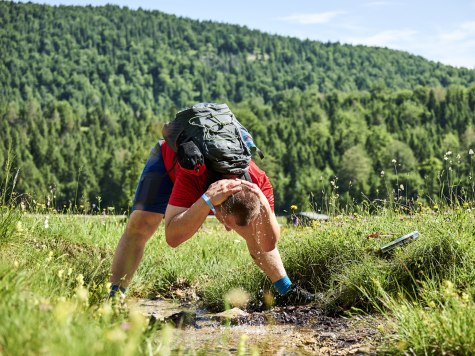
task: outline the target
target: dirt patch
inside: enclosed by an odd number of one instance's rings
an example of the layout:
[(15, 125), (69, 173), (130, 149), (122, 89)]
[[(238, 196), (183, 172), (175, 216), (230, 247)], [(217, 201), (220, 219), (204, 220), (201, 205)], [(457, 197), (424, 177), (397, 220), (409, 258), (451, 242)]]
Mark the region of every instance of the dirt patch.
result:
[[(154, 319), (173, 325), (172, 349), (192, 352), (199, 350), (208, 353), (232, 354), (237, 352), (238, 348), (244, 346), (249, 351), (256, 348), (261, 354), (312, 355), (316, 354), (329, 355), (345, 355), (352, 354), (361, 355), (376, 354), (377, 345), (381, 342), (381, 334), (377, 328), (383, 322), (375, 317), (365, 316), (354, 316), (350, 318), (325, 316), (319, 309), (311, 306), (287, 307), (274, 308), (267, 311), (250, 313), (210, 314), (203, 310), (180, 306), (161, 300), (155, 301), (136, 301), (135, 306)], [(231, 315), (231, 318), (222, 316)]]
[(375, 344), (380, 340), (380, 333), (377, 328), (380, 322), (371, 317), (355, 316), (351, 318), (337, 317), (330, 317), (323, 314), (321, 310), (311, 306), (304, 306), (294, 307), (286, 307), (274, 308), (266, 312), (252, 313), (247, 316), (236, 318), (236, 323), (242, 325), (252, 325), (271, 326), (281, 330), (289, 330), (288, 326), (292, 326), (293, 333), (286, 333), (284, 344), (288, 342), (299, 350), (324, 353), (335, 355), (343, 354), (370, 354), (376, 352)]

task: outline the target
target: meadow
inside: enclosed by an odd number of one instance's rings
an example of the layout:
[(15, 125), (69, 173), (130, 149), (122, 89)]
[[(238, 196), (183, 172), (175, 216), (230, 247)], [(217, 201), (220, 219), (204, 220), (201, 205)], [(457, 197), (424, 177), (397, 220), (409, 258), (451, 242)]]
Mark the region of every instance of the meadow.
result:
[[(475, 349), (474, 149), (475, 145), (475, 70), (449, 66), (393, 49), (318, 42), (260, 32), (240, 26), (184, 18), (161, 12), (115, 6), (53, 6), (0, 1), (0, 133), (0, 355), (130, 355), (207, 354), (206, 349), (190, 348), (185, 339), (181, 345), (169, 327), (108, 296), (112, 256), (127, 221), (128, 209), (144, 162), (164, 125), (182, 108), (198, 101), (227, 102), (267, 157), (258, 163), (272, 180), (277, 211), (289, 214), (306, 209), (330, 215), (329, 221), (290, 227), (282, 216), (282, 238), (278, 245), (290, 278), (323, 297), (318, 306), (327, 317), (375, 318), (378, 353), (471, 355)], [(148, 244), (144, 259), (127, 293), (128, 300), (163, 298), (189, 303), (208, 311), (219, 312), (231, 307), (229, 291), (241, 290), (250, 297), (247, 311), (260, 310), (262, 298), (275, 290), (250, 259), (244, 241), (209, 218), (193, 239), (174, 250), (166, 245), (162, 226)], [(417, 230), (420, 238), (387, 254), (380, 254), (380, 247), (398, 237)], [(245, 334), (235, 338), (237, 355), (264, 353), (247, 343)]]
[[(311, 290), (324, 293), (325, 301), (322, 306), (327, 314), (353, 315), (361, 314), (378, 315), (386, 321), (378, 328), (383, 340), (377, 350), (393, 354), (439, 354), (468, 355), (475, 349), (475, 258), (474, 223), (472, 207), (466, 204), (450, 208), (418, 205), (411, 213), (402, 213), (393, 209), (381, 209), (377, 214), (359, 213), (332, 216), (328, 222), (317, 222), (307, 227), (288, 226), (282, 218), (282, 237), (278, 245), (290, 278)], [(107, 300), (109, 274), (113, 252), (127, 219), (104, 212), (93, 215), (58, 213), (39, 204), (34, 212), (3, 205), (0, 219), (0, 355), (43, 354), (60, 355), (67, 350), (69, 355), (98, 354), (104, 355), (167, 354), (174, 352), (166, 346), (167, 329), (159, 324), (150, 325), (146, 317), (134, 310), (124, 307), (116, 300)], [(188, 298), (210, 310), (220, 311), (228, 307), (224, 297), (230, 289), (241, 288), (251, 295), (250, 309), (262, 295), (262, 289), (272, 291), (271, 285), (257, 268), (248, 254), (244, 241), (234, 233), (227, 233), (213, 218), (208, 220), (193, 239), (176, 249), (167, 247), (162, 226), (148, 244), (144, 259), (128, 291), (129, 298)], [(378, 252), (383, 244), (414, 230), (421, 232), (419, 238), (387, 255)], [(185, 352), (199, 354), (199, 349)]]

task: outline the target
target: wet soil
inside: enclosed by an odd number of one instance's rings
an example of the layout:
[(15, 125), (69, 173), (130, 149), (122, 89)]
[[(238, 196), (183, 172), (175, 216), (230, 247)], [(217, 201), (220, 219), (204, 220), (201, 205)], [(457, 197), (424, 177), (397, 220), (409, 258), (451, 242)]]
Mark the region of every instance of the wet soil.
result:
[(234, 354), (238, 352), (240, 342), (245, 342), (247, 353), (256, 350), (262, 355), (376, 355), (377, 346), (381, 341), (381, 334), (378, 330), (384, 322), (379, 318), (372, 316), (334, 317), (327, 316), (314, 306), (302, 306), (276, 307), (268, 311), (248, 313), (238, 309), (233, 309), (224, 313), (212, 314), (189, 305), (180, 305), (164, 300), (136, 300), (132, 307), (137, 308), (153, 320), (174, 325), (171, 348), (184, 353), (196, 353), (198, 350), (206, 354)]

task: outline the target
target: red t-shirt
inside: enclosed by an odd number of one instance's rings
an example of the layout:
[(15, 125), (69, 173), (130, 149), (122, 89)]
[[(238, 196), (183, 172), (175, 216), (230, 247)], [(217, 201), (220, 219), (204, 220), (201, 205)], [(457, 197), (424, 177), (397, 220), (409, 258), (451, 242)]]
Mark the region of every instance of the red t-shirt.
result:
[[(168, 203), (175, 206), (188, 208), (200, 198), (205, 191), (204, 189), (208, 175), (206, 171), (201, 175), (197, 176), (189, 173), (182, 169), (178, 162), (173, 167), (175, 152), (164, 142), (162, 145), (162, 155), (165, 167), (169, 172), (170, 178), (174, 184), (172, 192)], [(249, 174), (253, 183), (257, 184), (269, 202), (272, 211), (274, 211), (274, 203), (273, 188), (268, 177), (266, 176), (265, 172), (258, 167), (252, 159), (249, 168)]]

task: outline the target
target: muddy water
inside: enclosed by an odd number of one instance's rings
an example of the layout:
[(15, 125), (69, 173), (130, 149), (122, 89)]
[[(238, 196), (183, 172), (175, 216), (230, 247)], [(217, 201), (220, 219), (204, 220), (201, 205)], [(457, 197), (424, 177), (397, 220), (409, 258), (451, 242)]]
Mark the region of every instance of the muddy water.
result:
[(205, 354), (235, 354), (242, 349), (242, 344), (246, 345), (247, 354), (251, 354), (253, 350), (257, 351), (262, 355), (346, 355), (350, 354), (361, 355), (376, 354), (376, 346), (380, 341), (380, 334), (377, 328), (381, 321), (373, 317), (355, 317), (349, 318), (324, 316), (318, 309), (309, 306), (276, 308), (262, 312), (247, 313), (238, 309), (234, 309), (218, 314), (214, 314), (189, 306), (185, 306), (162, 300), (136, 300), (129, 304), (132, 308), (137, 308), (153, 320), (164, 322), (174, 326), (171, 337), (171, 348), (185, 353), (189, 352), (195, 354), (198, 350)]

